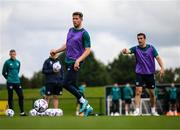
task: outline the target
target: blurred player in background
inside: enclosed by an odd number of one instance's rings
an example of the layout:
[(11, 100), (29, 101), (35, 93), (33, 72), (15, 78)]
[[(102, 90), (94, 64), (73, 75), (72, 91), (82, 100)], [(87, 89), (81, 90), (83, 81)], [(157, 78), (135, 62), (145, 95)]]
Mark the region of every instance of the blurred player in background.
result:
[(135, 116), (140, 115), (140, 103), (142, 91), (143, 84), (144, 85), (149, 89), (150, 94), (151, 110), (151, 114), (155, 116), (159, 116), (158, 115), (155, 109), (156, 104), (156, 100), (154, 92), (155, 84), (155, 80), (154, 76), (155, 72), (155, 59), (156, 59), (160, 67), (160, 76), (162, 76), (164, 72), (164, 66), (161, 58), (156, 50), (153, 45), (147, 44), (146, 43), (146, 35), (143, 33), (139, 33), (138, 35), (137, 33), (137, 38), (139, 45), (133, 47), (129, 49), (125, 48), (122, 51), (123, 54), (134, 54), (136, 58), (136, 66), (135, 70), (136, 74), (136, 83), (135, 100), (135, 104), (136, 108), (134, 112), (134, 114)]
[(111, 116), (119, 116), (119, 101), (121, 98), (121, 91), (117, 83), (115, 83), (111, 90), (111, 93), (110, 93), (112, 97), (112, 105), (111, 112)]
[(169, 113), (168, 111), (169, 115), (175, 115), (176, 117), (177, 113), (176, 102), (177, 94), (177, 90), (174, 83), (172, 83), (170, 88), (168, 92), (169, 92)]
[(44, 86), (40, 88), (40, 94), (43, 99), (46, 99), (46, 87)]
[(123, 89), (123, 98), (125, 102), (125, 115), (129, 115), (130, 113), (131, 106), (132, 100), (134, 93), (133, 95), (133, 91), (130, 85), (129, 84), (128, 82)]
[(64, 74), (63, 69), (58, 58), (58, 54), (56, 54), (51, 56), (47, 59), (46, 59), (43, 65), (42, 73), (45, 75), (45, 95), (47, 96), (45, 96), (48, 103), (49, 103), (50, 97), (53, 96), (53, 104), (54, 108), (58, 108), (59, 104), (58, 96), (61, 95), (62, 95), (62, 91), (63, 81)]
[(3, 67), (2, 74), (7, 81), (8, 98), (8, 101), (9, 109), (13, 109), (13, 90), (15, 90), (15, 92), (16, 92), (19, 99), (20, 115), (21, 116), (26, 116), (25, 112), (24, 111), (24, 99), (22, 87), (20, 81), (20, 79), (18, 75), (19, 75), (20, 67), (21, 66), (20, 61), (16, 59), (16, 52), (13, 48), (11, 51), (10, 49), (9, 56), (10, 54), (10, 59), (6, 60)]
[(81, 12), (74, 12), (72, 15), (73, 23), (74, 27), (70, 28), (68, 33), (66, 43), (60, 48), (53, 51), (51, 51), (51, 55), (53, 55), (60, 52), (65, 52), (66, 57), (65, 55), (66, 70), (67, 70), (64, 81), (64, 87), (72, 94), (77, 98), (82, 105), (80, 112), (81, 113), (85, 112), (84, 115), (84, 116), (88, 116), (91, 112), (92, 114), (93, 109), (89, 104), (88, 102), (78, 90), (76, 86), (77, 79), (80, 68), (84, 60), (89, 56), (90, 52), (91, 43), (90, 41), (90, 37), (87, 31), (82, 27), (83, 15)]

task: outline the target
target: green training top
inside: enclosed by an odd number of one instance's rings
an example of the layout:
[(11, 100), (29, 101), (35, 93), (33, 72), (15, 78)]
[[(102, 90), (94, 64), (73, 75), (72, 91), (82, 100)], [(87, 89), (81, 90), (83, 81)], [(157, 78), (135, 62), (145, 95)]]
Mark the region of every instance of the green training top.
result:
[(171, 87), (169, 90), (169, 98), (172, 99), (176, 99), (177, 95), (176, 88), (175, 87)]
[(20, 70), (20, 61), (19, 61), (16, 59), (10, 59), (12, 58), (8, 59), (7, 62), (6, 60), (3, 67), (2, 74), (5, 78), (7, 81), (7, 83), (20, 83), (20, 80), (18, 75)]
[(121, 91), (119, 87), (113, 87), (111, 90), (112, 101), (113, 100), (119, 100), (121, 97)]
[(127, 86), (126, 85), (123, 89), (123, 99), (131, 99), (133, 96), (133, 91), (131, 87)]

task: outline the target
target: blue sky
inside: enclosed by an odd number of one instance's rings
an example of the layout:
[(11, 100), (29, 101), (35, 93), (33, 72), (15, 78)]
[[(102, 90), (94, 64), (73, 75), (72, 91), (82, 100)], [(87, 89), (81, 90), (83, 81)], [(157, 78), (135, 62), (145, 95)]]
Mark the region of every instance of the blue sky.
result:
[[(12, 48), (17, 49), (18, 59), (22, 62), (22, 66), (20, 74), (30, 77), (32, 76), (34, 72), (40, 70), (44, 61), (49, 55), (49, 50), (59, 47), (65, 42), (68, 29), (72, 26), (72, 12), (77, 11), (82, 11), (84, 15), (84, 27), (89, 33), (91, 37), (92, 49), (94, 52), (97, 59), (106, 64), (114, 59), (124, 47), (131, 47), (137, 44), (136, 37), (136, 33), (143, 32), (147, 34), (147, 42), (154, 45), (163, 59), (166, 68), (180, 67), (180, 2), (177, 0), (154, 0), (150, 1), (140, 0), (75, 0), (24, 0), (0, 0), (0, 69), (2, 70), (3, 63), (8, 57), (8, 51)], [(5, 82), (4, 78), (0, 75), (0, 82)]]

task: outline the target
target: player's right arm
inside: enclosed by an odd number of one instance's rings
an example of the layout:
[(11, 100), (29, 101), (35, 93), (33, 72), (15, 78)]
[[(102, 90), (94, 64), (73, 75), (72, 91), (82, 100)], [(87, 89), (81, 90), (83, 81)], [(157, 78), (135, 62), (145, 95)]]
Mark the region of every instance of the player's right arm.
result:
[(66, 50), (66, 44), (63, 45), (63, 46), (57, 49), (55, 49), (51, 50), (50, 54), (53, 55), (57, 53), (58, 53), (62, 52)]
[(131, 50), (127, 48), (124, 48), (122, 51), (123, 54), (131, 54)]
[(8, 69), (6, 61), (3, 66), (2, 75), (3, 75), (5, 79), (7, 79), (8, 73)]
[(136, 49), (136, 46), (132, 47), (130, 49), (126, 48), (125, 47), (122, 51), (123, 54), (130, 54), (135, 53)]

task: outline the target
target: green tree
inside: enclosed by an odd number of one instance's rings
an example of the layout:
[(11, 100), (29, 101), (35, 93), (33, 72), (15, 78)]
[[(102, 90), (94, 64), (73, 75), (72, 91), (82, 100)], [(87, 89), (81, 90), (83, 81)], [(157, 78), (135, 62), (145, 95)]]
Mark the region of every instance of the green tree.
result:
[(31, 83), (29, 79), (23, 75), (20, 77), (21, 84), (23, 87), (24, 88), (30, 88), (31, 87)]
[(85, 60), (83, 65), (82, 65), (79, 76), (79, 80), (77, 81), (81, 82), (85, 82), (89, 85), (91, 86), (106, 85), (111, 83), (111, 78), (105, 65), (102, 63), (96, 60), (94, 56), (94, 53), (92, 52), (89, 57)]
[(122, 84), (124, 84), (128, 82), (129, 83), (134, 83), (135, 79), (135, 70), (134, 72), (135, 64), (135, 60), (134, 56), (130, 55), (127, 55), (119, 54), (118, 58), (114, 59), (115, 60), (111, 63), (109, 63), (108, 68), (108, 72), (110, 73), (110, 77), (111, 76), (114, 83), (116, 82)]
[(30, 81), (31, 83), (31, 88), (39, 88), (43, 86), (44, 84), (44, 74), (43, 76), (42, 71), (38, 71), (40, 72), (35, 72), (33, 76)]
[(170, 83), (174, 82), (174, 80), (175, 74), (173, 69), (171, 67), (170, 69), (166, 69), (164, 73), (163, 77), (161, 77), (159, 76), (159, 72), (156, 73), (156, 82), (159, 83)]

